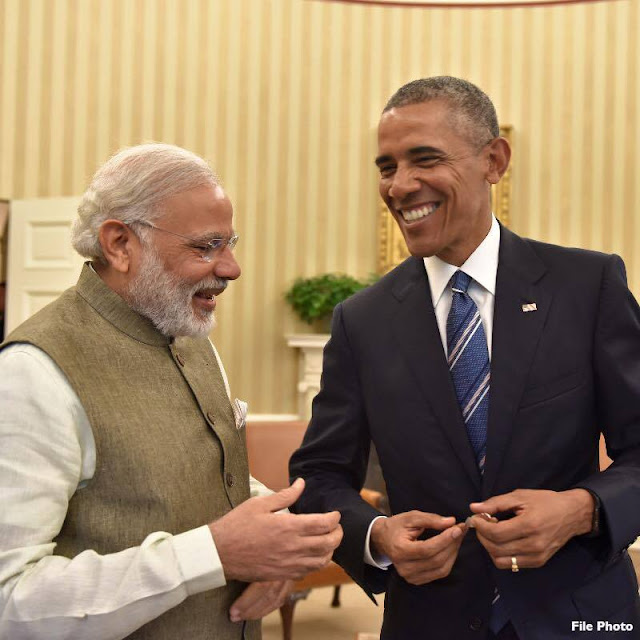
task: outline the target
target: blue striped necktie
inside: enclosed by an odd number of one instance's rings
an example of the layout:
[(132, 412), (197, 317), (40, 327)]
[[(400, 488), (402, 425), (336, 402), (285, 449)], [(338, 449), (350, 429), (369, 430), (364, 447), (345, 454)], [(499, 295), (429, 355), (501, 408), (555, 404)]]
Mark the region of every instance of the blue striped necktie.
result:
[(452, 302), (447, 322), (448, 363), (458, 401), (481, 474), (484, 469), (486, 448), (490, 379), (490, 366), (486, 337), (478, 308), (467, 292), (471, 277), (458, 269), (451, 280)]
[[(486, 449), (490, 380), (490, 364), (486, 336), (477, 306), (467, 293), (472, 278), (458, 269), (451, 280), (452, 302), (447, 322), (448, 363), (458, 401), (480, 472), (484, 472)], [(497, 589), (495, 589), (489, 626), (496, 635), (509, 619), (509, 615)]]

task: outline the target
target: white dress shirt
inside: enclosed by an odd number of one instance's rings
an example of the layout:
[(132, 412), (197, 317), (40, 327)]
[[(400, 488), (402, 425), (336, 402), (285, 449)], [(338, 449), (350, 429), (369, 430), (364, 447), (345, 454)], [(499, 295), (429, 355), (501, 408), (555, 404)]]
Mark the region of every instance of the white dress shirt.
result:
[[(226, 585), (223, 569), (209, 529), (206, 525), (177, 535), (161, 532), (150, 533), (139, 546), (103, 556), (88, 549), (72, 559), (54, 555), (56, 536), (65, 520), (69, 499), (92, 479), (96, 466), (96, 448), (90, 423), (78, 397), (55, 362), (41, 350), (29, 344), (15, 344), (0, 352), (0, 443), (0, 638), (14, 640), (39, 639), (116, 639), (125, 637), (143, 624), (159, 616), (191, 595)], [(272, 493), (251, 477), (251, 496)], [(227, 393), (230, 387), (216, 351)]]
[[(486, 335), (489, 357), (491, 359), (493, 318), (500, 238), (500, 227), (495, 216), (492, 216), (492, 224), (489, 232), (483, 241), (460, 267), (445, 262), (436, 256), (423, 258), (427, 274), (438, 327), (444, 351), (447, 355), (446, 324), (452, 301), (452, 291), (448, 285), (455, 272), (459, 269), (471, 277), (468, 293), (478, 308)], [(372, 555), (370, 547), (370, 539), (372, 524), (379, 518), (375, 518), (371, 523), (366, 537), (364, 557), (367, 564), (383, 569), (391, 564), (387, 558)]]

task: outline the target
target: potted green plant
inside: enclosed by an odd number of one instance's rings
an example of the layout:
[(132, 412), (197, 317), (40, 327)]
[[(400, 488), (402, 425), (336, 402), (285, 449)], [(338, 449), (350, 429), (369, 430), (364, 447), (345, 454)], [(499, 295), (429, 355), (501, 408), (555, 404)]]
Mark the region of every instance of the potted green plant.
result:
[(311, 325), (315, 325), (321, 331), (328, 332), (331, 315), (335, 306), (358, 291), (364, 288), (376, 280), (378, 276), (372, 276), (366, 280), (359, 280), (349, 275), (337, 273), (330, 273), (307, 278), (297, 278), (285, 294), (285, 298), (300, 318), (305, 322)]

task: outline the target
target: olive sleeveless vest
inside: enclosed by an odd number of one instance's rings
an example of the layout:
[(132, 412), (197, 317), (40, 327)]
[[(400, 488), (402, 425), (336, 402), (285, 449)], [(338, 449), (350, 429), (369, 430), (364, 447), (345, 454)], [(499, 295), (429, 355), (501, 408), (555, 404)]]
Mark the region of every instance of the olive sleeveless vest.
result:
[[(56, 539), (56, 554), (72, 558), (88, 548), (105, 555), (139, 545), (150, 532), (161, 531), (177, 534), (211, 522), (249, 498), (249, 474), (244, 434), (238, 431), (217, 360), (208, 339), (168, 338), (159, 333), (148, 320), (134, 311), (86, 264), (77, 285), (18, 327), (2, 346), (14, 343), (30, 343), (46, 352), (64, 372), (87, 413), (96, 443), (97, 464), (94, 478), (71, 498), (65, 523)], [(229, 622), (228, 609), (246, 585), (231, 581), (224, 587), (189, 596), (180, 604), (128, 636), (136, 640), (242, 640), (259, 640), (260, 622), (237, 624)]]

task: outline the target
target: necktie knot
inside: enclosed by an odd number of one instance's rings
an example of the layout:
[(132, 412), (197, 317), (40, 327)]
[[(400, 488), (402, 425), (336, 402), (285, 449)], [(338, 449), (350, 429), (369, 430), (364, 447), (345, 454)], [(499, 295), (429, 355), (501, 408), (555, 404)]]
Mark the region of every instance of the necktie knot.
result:
[(466, 293), (472, 278), (467, 274), (459, 270), (453, 275), (451, 282), (451, 287), (453, 291), (467, 294)]

